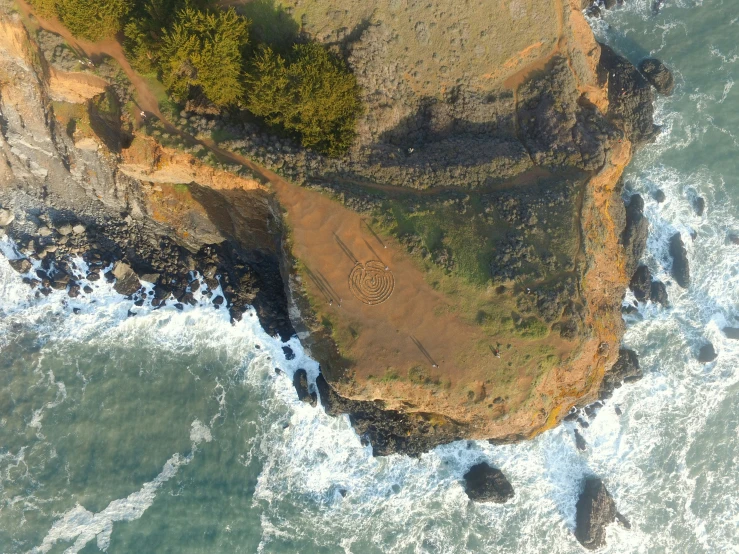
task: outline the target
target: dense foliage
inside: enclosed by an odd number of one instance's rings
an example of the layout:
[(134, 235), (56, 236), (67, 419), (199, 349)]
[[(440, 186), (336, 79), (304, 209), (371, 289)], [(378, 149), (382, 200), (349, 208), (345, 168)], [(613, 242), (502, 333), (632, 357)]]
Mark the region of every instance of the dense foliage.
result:
[(142, 73), (157, 73), (173, 100), (181, 104), (192, 98), (204, 99), (217, 108), (245, 109), (271, 126), (298, 137), (304, 146), (331, 155), (339, 155), (350, 146), (354, 138), (356, 121), (361, 111), (360, 92), (355, 78), (344, 62), (317, 43), (295, 44), (285, 57), (277, 53), (271, 44), (250, 45), (249, 21), (233, 9), (219, 10), (216, 0), (31, 0), (41, 15), (55, 15), (77, 36), (91, 40), (111, 37), (124, 30), (126, 49), (134, 67)]
[(124, 19), (132, 8), (131, 0), (32, 0), (33, 5), (38, 9), (42, 16), (55, 16), (76, 36), (92, 41), (96, 41), (114, 36), (122, 30)]
[(254, 58), (247, 78), (248, 84), (247, 109), (252, 113), (265, 119), (268, 124), (279, 126), (300, 136), (303, 145), (333, 155), (339, 154), (350, 146), (355, 136), (355, 123), (362, 109), (356, 79), (343, 62), (316, 43), (295, 45), (291, 56), (287, 60), (267, 47), (261, 48)]
[(171, 29), (165, 32), (160, 55), (160, 66), (163, 82), (177, 102), (184, 102), (189, 96), (192, 89), (198, 87), (209, 101), (220, 107), (235, 106), (244, 99), (244, 81), (242, 73), (244, 62), (244, 50), (248, 42), (248, 21), (231, 9), (227, 11), (204, 11), (187, 8), (179, 12)]

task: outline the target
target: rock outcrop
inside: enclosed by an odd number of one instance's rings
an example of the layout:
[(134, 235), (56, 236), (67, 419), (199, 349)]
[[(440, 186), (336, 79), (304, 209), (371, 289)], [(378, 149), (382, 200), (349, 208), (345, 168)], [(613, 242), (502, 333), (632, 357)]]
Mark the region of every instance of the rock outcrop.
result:
[(642, 73), (659, 94), (666, 96), (672, 95), (674, 87), (674, 80), (671, 72), (660, 60), (652, 58), (646, 58), (640, 63), (639, 68)]
[(679, 231), (670, 237), (669, 249), (669, 253), (673, 260), (671, 271), (672, 276), (680, 287), (684, 288), (688, 288), (690, 283), (690, 278), (689, 263), (686, 250)]
[(514, 492), (513, 488), (502, 472), (499, 469), (491, 467), (488, 463), (482, 462), (471, 467), (464, 476), (465, 484), (465, 491), (469, 498), (476, 502), (485, 502), (504, 503), (514, 496)]
[(606, 399), (611, 397), (615, 389), (620, 387), (625, 382), (632, 382), (640, 379), (644, 376), (640, 367), (637, 354), (633, 350), (625, 349), (620, 349), (618, 359), (609, 372), (606, 373), (601, 384), (599, 395), (600, 399)]
[(307, 372), (302, 368), (295, 371), (293, 378), (293, 385), (296, 390), (299, 401), (305, 402), (315, 407), (317, 404), (317, 392), (311, 391), (308, 383)]
[(626, 253), (626, 274), (633, 275), (635, 269), (645, 250), (648, 237), (649, 226), (648, 221), (644, 215), (644, 201), (640, 194), (634, 194), (630, 198), (626, 208), (626, 220), (621, 240)]
[(606, 529), (608, 525), (617, 520), (626, 527), (630, 528), (628, 521), (618, 512), (613, 499), (601, 480), (597, 478), (588, 478), (585, 482), (584, 490), (579, 497), (576, 507), (576, 524), (575, 535), (578, 541), (588, 550), (595, 550), (606, 545)]

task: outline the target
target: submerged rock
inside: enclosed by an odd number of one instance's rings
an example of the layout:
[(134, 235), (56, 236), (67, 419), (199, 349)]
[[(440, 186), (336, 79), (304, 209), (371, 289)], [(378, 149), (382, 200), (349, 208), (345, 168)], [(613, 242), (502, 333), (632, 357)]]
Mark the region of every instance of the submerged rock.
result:
[(576, 507), (576, 526), (575, 535), (577, 539), (586, 549), (594, 550), (606, 545), (606, 529), (609, 524), (617, 520), (627, 528), (630, 528), (630, 524), (617, 510), (612, 497), (601, 480), (597, 478), (588, 478), (585, 483), (584, 491), (579, 497)]
[(498, 469), (492, 467), (484, 461), (471, 467), (468, 472), (464, 475), (465, 483), (465, 491), (469, 498), (476, 502), (487, 502), (504, 503), (514, 496), (514, 490), (502, 472)]
[(646, 58), (640, 64), (640, 70), (645, 77), (658, 93), (662, 95), (668, 96), (673, 92), (674, 86), (674, 80), (671, 72), (660, 60), (652, 58)]
[(666, 194), (660, 189), (656, 189), (652, 194), (653, 199), (658, 203), (662, 203), (666, 201)]
[(731, 327), (726, 327), (722, 329), (724, 333), (727, 338), (735, 340), (739, 340), (739, 328)]
[(679, 286), (683, 288), (688, 288), (690, 281), (689, 264), (687, 256), (687, 252), (684, 246), (680, 233), (678, 232), (673, 235), (670, 239), (669, 251), (670, 255), (673, 259), (671, 274)]
[(625, 349), (620, 349), (618, 359), (611, 369), (605, 375), (601, 384), (599, 395), (600, 400), (606, 399), (611, 397), (615, 389), (620, 387), (625, 382), (632, 382), (642, 378), (644, 374), (640, 368), (637, 354), (633, 350)]
[(314, 407), (317, 405), (317, 396), (315, 392), (311, 392), (308, 385), (307, 372), (301, 368), (296, 371), (293, 377), (293, 384), (296, 390), (298, 397), (298, 399), (309, 404)]
[(698, 361), (702, 363), (710, 363), (716, 359), (718, 355), (712, 343), (709, 342), (701, 346), (697, 357)]
[(587, 447), (587, 444), (584, 438), (580, 433), (579, 430), (575, 429), (574, 431), (576, 447), (581, 451), (585, 451)]
[(696, 197), (692, 203), (694, 210), (697, 216), (701, 217), (704, 213), (705, 209), (705, 199), (702, 197)]

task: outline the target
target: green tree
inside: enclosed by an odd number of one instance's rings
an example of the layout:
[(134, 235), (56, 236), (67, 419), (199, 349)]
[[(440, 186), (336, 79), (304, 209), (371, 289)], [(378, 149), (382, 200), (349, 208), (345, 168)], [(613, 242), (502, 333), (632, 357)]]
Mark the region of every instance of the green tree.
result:
[(96, 41), (112, 37), (122, 30), (123, 21), (133, 5), (130, 0), (56, 0), (56, 10), (60, 19), (73, 35), (92, 41)]
[(167, 30), (171, 28), (179, 12), (187, 8), (202, 10), (210, 9), (215, 7), (215, 0), (136, 0), (124, 30), (125, 40), (124, 44), (130, 61), (137, 70), (143, 73), (151, 73), (157, 71), (162, 40)]
[(338, 155), (346, 151), (354, 140), (356, 121), (362, 111), (360, 92), (355, 76), (348, 69), (344, 62), (316, 43), (296, 44), (288, 61), (284, 59), (267, 47), (262, 48), (253, 59), (247, 80), (248, 88), (246, 108), (255, 115), (263, 118), (268, 124), (280, 126), (299, 135), (303, 146), (315, 149), (329, 155)]
[(166, 31), (163, 37), (159, 63), (163, 82), (175, 100), (181, 103), (188, 98), (193, 88), (198, 87), (211, 102), (220, 107), (238, 105), (244, 97), (243, 70), (244, 52), (248, 42), (248, 21), (233, 10), (210, 12), (188, 7), (178, 13), (172, 28)]

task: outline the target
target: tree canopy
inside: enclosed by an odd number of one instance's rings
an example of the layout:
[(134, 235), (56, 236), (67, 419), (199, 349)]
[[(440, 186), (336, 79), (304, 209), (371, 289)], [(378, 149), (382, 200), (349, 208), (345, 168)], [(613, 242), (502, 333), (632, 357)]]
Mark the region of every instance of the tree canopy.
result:
[(279, 126), (300, 136), (303, 145), (330, 155), (336, 155), (346, 150), (354, 139), (356, 121), (362, 110), (358, 86), (355, 77), (341, 60), (316, 43), (296, 44), (288, 60), (266, 47), (261, 48), (254, 58), (247, 76), (247, 94), (246, 107), (253, 114), (263, 118), (268, 124)]
[(92, 41), (97, 41), (114, 36), (122, 30), (124, 19), (133, 7), (132, 0), (32, 0), (32, 4), (39, 10), (42, 16), (56, 16), (75, 36)]
[(188, 7), (178, 13), (172, 28), (166, 31), (163, 37), (160, 55), (160, 66), (163, 82), (176, 101), (183, 102), (189, 97), (191, 89), (198, 87), (212, 103), (220, 107), (235, 106), (243, 100), (244, 90), (243, 68), (245, 47), (248, 43), (248, 21), (231, 9), (227, 11), (203, 11)]

